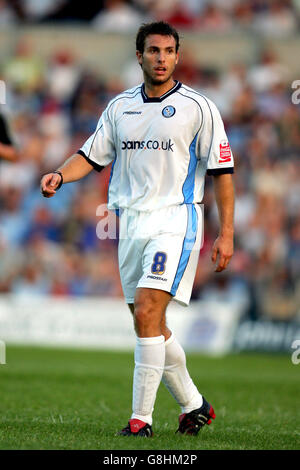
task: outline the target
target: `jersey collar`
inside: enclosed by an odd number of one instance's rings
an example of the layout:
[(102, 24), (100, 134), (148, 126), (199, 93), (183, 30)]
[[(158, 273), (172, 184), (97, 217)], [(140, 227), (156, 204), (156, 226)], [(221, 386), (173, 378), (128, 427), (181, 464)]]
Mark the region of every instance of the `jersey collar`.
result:
[(161, 96), (159, 97), (148, 97), (145, 92), (145, 87), (144, 82), (141, 88), (141, 92), (144, 103), (148, 103), (161, 102), (172, 94), (176, 92), (181, 86), (182, 85), (179, 81), (175, 80), (176, 83), (175, 84), (170, 90)]

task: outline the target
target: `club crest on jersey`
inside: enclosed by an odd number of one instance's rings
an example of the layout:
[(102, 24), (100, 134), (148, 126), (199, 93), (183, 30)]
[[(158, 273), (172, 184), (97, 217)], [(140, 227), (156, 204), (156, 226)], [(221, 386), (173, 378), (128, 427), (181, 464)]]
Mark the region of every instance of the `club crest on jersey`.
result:
[(162, 111), (162, 115), (167, 118), (169, 118), (173, 116), (175, 114), (176, 110), (173, 106), (169, 105), (169, 106), (164, 107)]

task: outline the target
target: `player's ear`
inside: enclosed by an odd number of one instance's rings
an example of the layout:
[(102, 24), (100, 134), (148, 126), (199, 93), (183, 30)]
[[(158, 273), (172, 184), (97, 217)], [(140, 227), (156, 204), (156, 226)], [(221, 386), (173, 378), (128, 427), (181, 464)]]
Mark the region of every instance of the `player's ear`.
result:
[(143, 55), (140, 51), (136, 50), (136, 56), (138, 61), (141, 66), (142, 64), (142, 55)]
[(179, 60), (179, 52), (177, 52), (176, 55), (176, 60), (175, 64), (177, 65), (177, 64)]

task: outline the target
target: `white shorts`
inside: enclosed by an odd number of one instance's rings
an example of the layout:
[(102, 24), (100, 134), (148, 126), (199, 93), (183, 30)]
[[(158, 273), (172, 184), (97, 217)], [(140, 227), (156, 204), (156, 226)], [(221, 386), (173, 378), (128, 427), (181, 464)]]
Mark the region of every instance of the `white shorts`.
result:
[(136, 288), (143, 287), (162, 290), (170, 293), (176, 301), (185, 306), (189, 304), (202, 242), (203, 232), (203, 220), (201, 207), (196, 204), (174, 206), (150, 212), (138, 212), (131, 209), (120, 210), (120, 229), (118, 257), (121, 281), (125, 299), (128, 304), (133, 304), (134, 302)]

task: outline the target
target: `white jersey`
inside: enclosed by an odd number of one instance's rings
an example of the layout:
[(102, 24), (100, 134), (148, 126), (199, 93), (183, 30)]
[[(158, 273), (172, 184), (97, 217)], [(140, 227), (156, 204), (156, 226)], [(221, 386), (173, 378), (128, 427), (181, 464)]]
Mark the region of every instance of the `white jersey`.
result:
[(108, 196), (108, 208), (114, 210), (129, 208), (139, 211), (151, 211), (175, 205), (195, 203), (201, 203), (203, 196), (205, 174), (233, 173), (233, 158), (220, 114), (213, 102), (184, 84), (177, 81), (173, 88), (159, 98), (149, 98), (145, 93), (144, 85), (137, 86), (120, 94), (110, 101), (99, 121), (95, 132), (85, 143), (79, 151), (96, 169), (100, 170), (112, 162)]

